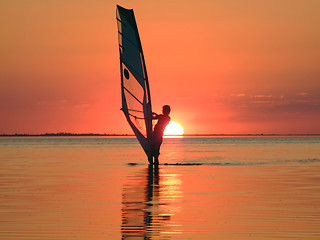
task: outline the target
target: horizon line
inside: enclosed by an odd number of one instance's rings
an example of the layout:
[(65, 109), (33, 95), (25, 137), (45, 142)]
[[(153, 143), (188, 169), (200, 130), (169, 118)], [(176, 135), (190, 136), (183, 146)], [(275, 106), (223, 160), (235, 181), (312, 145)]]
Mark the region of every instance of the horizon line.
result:
[[(7, 134), (0, 134), (0, 137), (21, 137), (25, 136), (26, 137), (31, 136), (29, 137), (37, 136), (42, 137), (49, 136), (47, 137), (54, 136), (66, 136), (64, 137), (73, 136), (135, 136), (134, 134), (130, 133), (131, 134), (123, 133), (111, 133), (113, 134), (107, 133), (74, 133), (60, 132), (58, 133), (50, 133), (30, 134), (26, 133), (22, 134), (21, 133)], [(237, 133), (233, 134), (215, 133), (190, 133), (192, 134), (172, 135), (164, 135), (164, 137), (167, 136), (199, 136), (315, 136), (320, 135), (320, 133)]]

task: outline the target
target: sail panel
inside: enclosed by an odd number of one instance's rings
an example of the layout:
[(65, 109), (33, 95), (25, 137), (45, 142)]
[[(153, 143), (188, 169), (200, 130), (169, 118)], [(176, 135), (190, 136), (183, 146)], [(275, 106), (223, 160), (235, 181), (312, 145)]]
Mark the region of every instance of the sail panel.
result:
[(131, 20), (135, 22), (134, 18), (130, 17), (133, 13), (133, 11), (124, 9), (121, 10), (117, 9), (119, 14), (117, 18), (118, 23), (118, 27), (119, 43), (121, 50), (121, 61), (125, 63), (125, 64), (130, 70), (141, 85), (143, 86), (145, 85), (144, 81), (144, 77), (143, 62), (141, 58), (141, 45), (138, 33), (136, 26), (134, 28), (133, 23), (128, 22)]
[(128, 116), (129, 114), (130, 119), (145, 138), (147, 138), (146, 128), (145, 123), (145, 119), (143, 105), (144, 105), (145, 93), (144, 89), (138, 82), (131, 73), (124, 65), (123, 67), (123, 74), (124, 76), (127, 69), (128, 73), (127, 74), (128, 80), (125, 75), (123, 79), (123, 86), (125, 98), (127, 109), (126, 108)]

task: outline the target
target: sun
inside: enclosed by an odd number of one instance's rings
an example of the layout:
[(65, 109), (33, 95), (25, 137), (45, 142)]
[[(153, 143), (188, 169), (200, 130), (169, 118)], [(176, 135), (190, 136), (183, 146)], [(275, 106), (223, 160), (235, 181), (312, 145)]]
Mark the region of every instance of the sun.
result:
[(170, 121), (168, 125), (166, 127), (164, 131), (164, 135), (182, 135), (184, 134), (184, 130), (182, 126), (178, 123), (176, 122)]

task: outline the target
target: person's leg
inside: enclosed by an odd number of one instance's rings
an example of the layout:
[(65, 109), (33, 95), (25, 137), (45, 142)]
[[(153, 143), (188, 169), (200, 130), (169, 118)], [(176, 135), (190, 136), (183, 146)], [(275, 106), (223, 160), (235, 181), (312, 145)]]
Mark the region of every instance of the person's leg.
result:
[(148, 156), (148, 158), (149, 164), (153, 165), (153, 156), (151, 155), (152, 156)]
[(159, 165), (159, 160), (158, 160), (160, 153), (160, 145), (156, 147), (154, 157), (154, 163), (155, 165)]
[(155, 165), (159, 165), (158, 155), (154, 157), (154, 163)]
[(153, 147), (154, 153), (153, 152), (154, 158), (154, 163), (155, 165), (159, 165), (159, 160), (158, 160), (160, 153), (160, 147), (162, 143), (162, 136), (158, 135), (155, 135), (154, 138), (154, 149)]

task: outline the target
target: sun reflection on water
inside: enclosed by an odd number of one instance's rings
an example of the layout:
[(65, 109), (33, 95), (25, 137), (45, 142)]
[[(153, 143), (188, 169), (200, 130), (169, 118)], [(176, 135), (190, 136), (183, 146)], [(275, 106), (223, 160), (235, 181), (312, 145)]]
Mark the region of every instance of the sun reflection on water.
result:
[(179, 225), (173, 219), (175, 214), (180, 208), (178, 204), (175, 204), (182, 198), (181, 185), (182, 183), (179, 174), (171, 173), (164, 169), (160, 169), (157, 167), (150, 166), (127, 177), (129, 178), (123, 188), (122, 203), (122, 239), (143, 239), (150, 238), (155, 239), (164, 237), (169, 238), (173, 234), (180, 234)]

